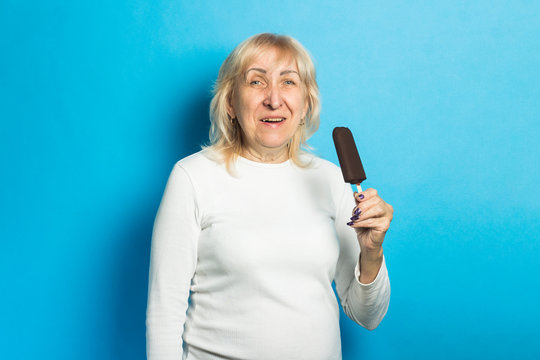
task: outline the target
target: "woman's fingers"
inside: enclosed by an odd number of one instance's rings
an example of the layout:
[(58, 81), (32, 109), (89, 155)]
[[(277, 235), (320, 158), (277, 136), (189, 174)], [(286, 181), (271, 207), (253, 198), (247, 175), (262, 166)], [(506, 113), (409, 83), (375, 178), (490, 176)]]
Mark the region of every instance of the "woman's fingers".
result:
[(355, 228), (370, 228), (385, 232), (388, 228), (393, 217), (393, 207), (382, 200), (375, 189), (370, 188), (361, 193), (355, 193), (355, 198), (357, 202), (357, 206), (353, 210), (349, 225)]
[(378, 198), (374, 197), (367, 200), (363, 200), (362, 202), (358, 203), (356, 207), (354, 208), (353, 209), (352, 213), (355, 214), (364, 214), (370, 209), (377, 206), (377, 204), (381, 201), (380, 198)]
[(389, 227), (393, 217), (393, 207), (382, 200), (375, 189), (370, 188), (361, 193), (355, 193), (356, 206), (353, 210), (351, 219), (348, 225), (355, 229), (361, 249), (376, 249), (380, 248), (384, 240), (385, 235)]
[[(352, 211), (352, 215), (359, 215), (358, 217), (362, 218), (384, 216), (388, 212), (394, 212), (390, 205), (384, 202), (377, 193), (376, 189), (369, 189), (362, 193), (355, 193), (355, 197), (357, 200), (357, 204)], [(362, 199), (362, 194), (364, 196)]]
[(366, 201), (378, 195), (377, 190), (372, 188), (370, 188), (360, 193), (356, 192), (355, 193), (355, 198), (357, 202), (358, 203), (364, 201)]
[(387, 217), (377, 217), (375, 218), (366, 218), (368, 219), (354, 221), (350, 226), (357, 229), (363, 228), (376, 230), (382, 232), (386, 232), (389, 228), (391, 220)]

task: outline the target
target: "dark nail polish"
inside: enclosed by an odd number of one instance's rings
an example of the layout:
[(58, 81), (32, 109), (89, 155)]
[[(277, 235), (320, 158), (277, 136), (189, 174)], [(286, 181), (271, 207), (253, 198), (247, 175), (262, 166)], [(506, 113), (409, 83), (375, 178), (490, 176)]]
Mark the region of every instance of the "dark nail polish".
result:
[(364, 199), (364, 195), (362, 194), (360, 194), (359, 197), (362, 201)]
[(354, 215), (359, 215), (361, 212), (362, 211), (358, 208), (354, 211)]
[(349, 219), (353, 220), (352, 221), (358, 220), (359, 216), (357, 215), (355, 215)]
[(354, 224), (354, 222), (352, 221), (350, 222), (349, 222), (346, 224), (350, 226)]

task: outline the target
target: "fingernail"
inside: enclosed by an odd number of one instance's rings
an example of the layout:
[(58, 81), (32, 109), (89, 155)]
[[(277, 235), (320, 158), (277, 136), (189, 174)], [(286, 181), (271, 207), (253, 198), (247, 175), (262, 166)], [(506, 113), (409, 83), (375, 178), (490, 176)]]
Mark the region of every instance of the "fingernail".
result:
[(350, 226), (354, 224), (354, 222), (352, 221), (350, 222), (349, 222), (346, 224)]
[(360, 214), (361, 212), (360, 208), (358, 208), (354, 211), (354, 215), (356, 215), (356, 216)]
[(360, 194), (359, 197), (361, 200), (364, 199), (364, 194)]
[(350, 218), (350, 219), (354, 221), (357, 220), (358, 220), (359, 216), (358, 215), (354, 215), (354, 216)]

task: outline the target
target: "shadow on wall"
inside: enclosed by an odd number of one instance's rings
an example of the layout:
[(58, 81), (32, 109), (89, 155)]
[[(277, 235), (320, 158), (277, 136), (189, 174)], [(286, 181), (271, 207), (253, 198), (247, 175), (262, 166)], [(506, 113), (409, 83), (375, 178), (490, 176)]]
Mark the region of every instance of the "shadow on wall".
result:
[(177, 145), (178, 147), (178, 154), (181, 154), (178, 160), (184, 157), (194, 153), (200, 150), (202, 145), (208, 144), (209, 130), (209, 107), (211, 99), (211, 95), (209, 89), (205, 88), (201, 88), (196, 91), (195, 97), (191, 101), (187, 113), (184, 105), (178, 112), (176, 123), (178, 127), (174, 134), (180, 135), (180, 140)]
[[(146, 359), (145, 340), (145, 317), (147, 297), (148, 274), (153, 223), (169, 172), (176, 161), (199, 150), (201, 144), (207, 142), (209, 129), (208, 112), (210, 97), (209, 86), (181, 92), (192, 96), (178, 101), (169, 122), (170, 128), (166, 131), (167, 137), (157, 143), (164, 144), (163, 152), (156, 151), (157, 156), (163, 155), (163, 158), (155, 161), (167, 165), (152, 175), (154, 179), (150, 183), (155, 185), (151, 189), (145, 188), (140, 189), (136, 207), (130, 209), (122, 223), (123, 229), (119, 229), (120, 239), (114, 238), (112, 242), (118, 244), (114, 264), (109, 264), (111, 269), (110, 273), (117, 277), (111, 283), (112, 314), (117, 318), (113, 322), (116, 326), (114, 333), (116, 338), (113, 342), (112, 359)], [(201, 83), (205, 83), (204, 75)]]
[(340, 324), (342, 347), (342, 356), (343, 360), (353, 359), (357, 358), (359, 354), (363, 355), (362, 358), (368, 358), (365, 347), (367, 345), (365, 341), (366, 337), (363, 329), (357, 324), (348, 318), (340, 307)]
[(166, 145), (162, 156), (169, 161), (167, 171), (171, 170), (172, 164), (181, 159), (200, 150), (202, 145), (208, 143), (209, 121), (209, 106), (211, 99), (211, 89), (216, 79), (221, 62), (225, 59), (226, 54), (221, 52), (212, 52), (198, 51), (184, 56), (180, 65), (184, 70), (178, 76), (178, 84), (167, 107), (172, 110), (168, 124), (164, 129), (162, 142)]

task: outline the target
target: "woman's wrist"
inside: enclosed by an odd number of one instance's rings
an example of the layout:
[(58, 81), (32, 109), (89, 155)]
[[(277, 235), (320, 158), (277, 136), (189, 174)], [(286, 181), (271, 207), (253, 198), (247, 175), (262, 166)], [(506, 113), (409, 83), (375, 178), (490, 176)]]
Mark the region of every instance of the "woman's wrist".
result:
[(382, 261), (383, 254), (383, 250), (382, 246), (378, 246), (377, 248), (371, 249), (361, 249), (361, 253), (360, 256), (366, 261), (374, 262), (381, 261)]
[(383, 260), (383, 250), (381, 246), (379, 249), (367, 250), (362, 251), (360, 255), (359, 264), (360, 275), (358, 280), (363, 284), (369, 284), (375, 280), (381, 267)]

